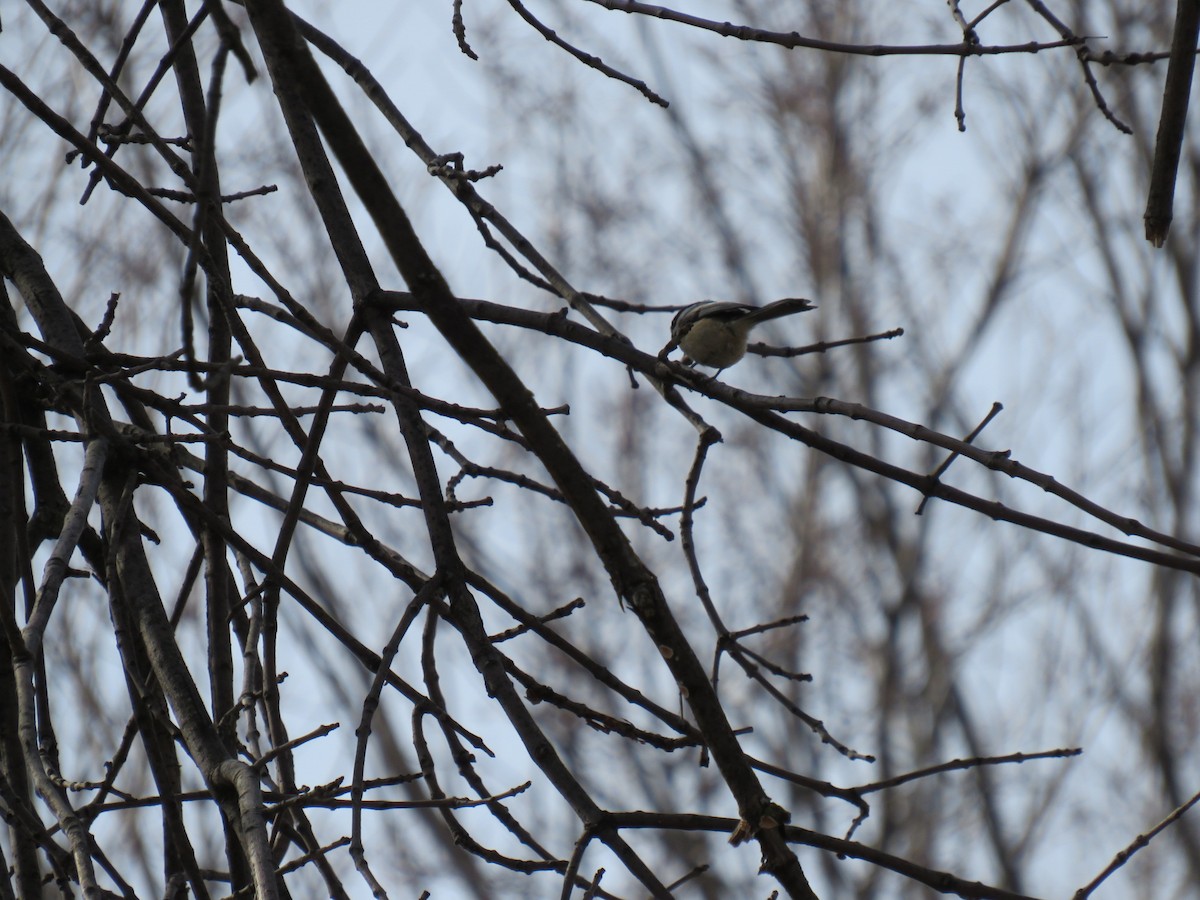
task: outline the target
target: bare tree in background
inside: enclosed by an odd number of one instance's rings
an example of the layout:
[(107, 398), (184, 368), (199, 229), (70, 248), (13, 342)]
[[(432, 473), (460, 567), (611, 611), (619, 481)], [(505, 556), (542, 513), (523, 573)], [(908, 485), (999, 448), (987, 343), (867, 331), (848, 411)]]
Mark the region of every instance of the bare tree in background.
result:
[[(6, 179), (1, 217), (4, 585), (7, 592), (0, 671), (3, 896), (408, 896), (424, 890), (466, 896), (865, 896), (1188, 896), (1200, 882), (1200, 833), (1187, 812), (1200, 790), (1195, 522), (1197, 158), (1186, 146), (1160, 251), (1140, 238), (1168, 50), (1181, 42), (1173, 10), (1162, 3), (915, 5), (734, 2), (718, 19), (628, 0), (446, 8), (445, 52), (483, 77), (504, 169), (430, 142), (404, 100), (431, 96), (380, 83), (375, 62), (275, 3), (78, 3), (55, 13), (33, 0), (5, 18), (0, 44)], [(666, 353), (668, 314), (700, 296), (762, 301), (803, 291), (820, 310), (761, 329), (777, 344), (714, 378)], [(989, 179), (941, 196), (897, 187), (949, 111), (987, 136)]]

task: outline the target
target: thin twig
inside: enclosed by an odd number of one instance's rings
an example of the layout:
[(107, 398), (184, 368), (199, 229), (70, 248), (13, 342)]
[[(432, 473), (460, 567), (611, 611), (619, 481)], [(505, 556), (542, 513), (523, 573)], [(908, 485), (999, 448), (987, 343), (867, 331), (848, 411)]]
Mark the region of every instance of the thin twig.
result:
[(1126, 847), (1119, 852), (1105, 869), (1090, 882), (1074, 894), (1072, 900), (1085, 900), (1110, 876), (1129, 861), (1132, 856), (1147, 846), (1159, 834), (1182, 817), (1188, 810), (1200, 801), (1200, 791), (1172, 812), (1147, 833), (1139, 835)]
[(586, 65), (613, 79), (632, 86), (652, 102), (665, 108), (669, 105), (667, 101), (652, 90), (642, 81), (625, 74), (603, 62), (600, 58), (574, 47), (529, 12), (519, 0), (508, 0), (513, 9), (544, 38), (567, 52)]

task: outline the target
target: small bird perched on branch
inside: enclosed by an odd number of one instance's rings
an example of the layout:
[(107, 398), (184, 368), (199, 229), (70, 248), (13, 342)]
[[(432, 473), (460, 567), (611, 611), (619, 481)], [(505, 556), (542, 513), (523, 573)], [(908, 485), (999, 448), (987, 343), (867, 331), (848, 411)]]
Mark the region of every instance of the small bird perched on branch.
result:
[(759, 323), (812, 309), (816, 306), (809, 300), (798, 298), (785, 298), (760, 307), (735, 302), (703, 301), (688, 306), (677, 313), (671, 323), (672, 344), (679, 346), (685, 354), (685, 362), (722, 370), (738, 362), (746, 353), (749, 333)]

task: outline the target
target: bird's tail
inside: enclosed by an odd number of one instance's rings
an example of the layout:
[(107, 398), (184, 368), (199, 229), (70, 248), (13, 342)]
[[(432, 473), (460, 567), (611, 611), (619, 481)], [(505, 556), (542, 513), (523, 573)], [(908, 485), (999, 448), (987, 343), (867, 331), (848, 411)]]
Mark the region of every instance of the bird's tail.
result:
[(809, 310), (816, 308), (816, 305), (809, 300), (801, 298), (785, 298), (767, 304), (747, 315), (744, 321), (756, 323), (778, 318)]

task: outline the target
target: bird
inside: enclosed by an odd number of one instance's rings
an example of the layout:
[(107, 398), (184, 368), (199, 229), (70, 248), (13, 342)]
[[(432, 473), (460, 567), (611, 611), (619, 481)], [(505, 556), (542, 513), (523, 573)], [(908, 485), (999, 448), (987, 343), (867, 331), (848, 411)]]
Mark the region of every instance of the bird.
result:
[(742, 303), (723, 301), (703, 301), (689, 305), (676, 313), (671, 324), (672, 343), (679, 346), (685, 354), (685, 362), (691, 365), (697, 364), (721, 370), (730, 367), (742, 359), (746, 352), (749, 333), (758, 323), (813, 309), (816, 305), (807, 299), (785, 298), (760, 307)]

